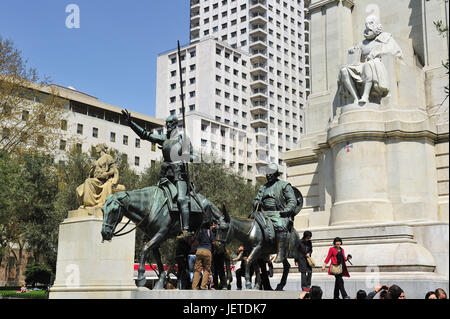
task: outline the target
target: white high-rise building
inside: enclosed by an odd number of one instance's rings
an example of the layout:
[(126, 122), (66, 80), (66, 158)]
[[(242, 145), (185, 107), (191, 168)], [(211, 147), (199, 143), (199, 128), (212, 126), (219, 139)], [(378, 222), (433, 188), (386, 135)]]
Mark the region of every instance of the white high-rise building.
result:
[[(280, 170), (285, 173), (285, 168), (279, 157), (280, 153), (296, 148), (304, 130), (304, 108), (309, 91), (308, 22), (305, 18), (305, 1), (268, 0), (191, 0), (191, 13), (190, 44), (181, 48), (181, 57), (187, 129), (195, 148), (203, 153), (215, 152), (227, 166), (234, 168), (248, 181), (265, 180), (264, 168), (270, 161), (279, 164)], [(162, 118), (174, 114), (181, 118), (181, 106), (177, 49), (158, 55), (157, 64), (157, 85), (156, 118)]]

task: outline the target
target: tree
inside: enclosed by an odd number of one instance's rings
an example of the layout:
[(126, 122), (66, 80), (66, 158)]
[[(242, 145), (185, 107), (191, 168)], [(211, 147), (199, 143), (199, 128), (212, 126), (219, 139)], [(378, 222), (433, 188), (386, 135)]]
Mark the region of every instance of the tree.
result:
[(24, 274), (26, 277), (25, 281), (27, 285), (32, 285), (33, 287), (37, 284), (49, 285), (53, 280), (54, 276), (52, 272), (47, 266), (39, 264), (32, 264), (26, 266), (26, 271), (25, 269)]
[(40, 81), (37, 71), (31, 68), (27, 69), (26, 62), (19, 51), (10, 40), (4, 40), (0, 36), (0, 128), (1, 132), (0, 139), (0, 150), (9, 153), (21, 153), (27, 150), (35, 150), (50, 151), (56, 148), (62, 136), (60, 128), (67, 115), (68, 101), (58, 97), (56, 86), (45, 86), (47, 80)]

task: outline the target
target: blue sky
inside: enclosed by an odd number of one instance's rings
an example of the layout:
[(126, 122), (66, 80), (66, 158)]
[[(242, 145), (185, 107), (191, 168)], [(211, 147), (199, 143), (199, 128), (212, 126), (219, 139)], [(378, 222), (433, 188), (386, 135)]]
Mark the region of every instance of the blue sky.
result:
[[(28, 60), (28, 65), (37, 69), (40, 75), (50, 77), (51, 82), (65, 86), (71, 86), (80, 91), (96, 96), (101, 101), (151, 116), (155, 116), (156, 72), (156, 58), (159, 53), (176, 48), (178, 39), (182, 45), (189, 42), (189, 0), (56, 0), (0, 0), (0, 35), (5, 39), (10, 39)], [(80, 10), (80, 29), (70, 29), (66, 27), (66, 7), (70, 4), (77, 4)]]

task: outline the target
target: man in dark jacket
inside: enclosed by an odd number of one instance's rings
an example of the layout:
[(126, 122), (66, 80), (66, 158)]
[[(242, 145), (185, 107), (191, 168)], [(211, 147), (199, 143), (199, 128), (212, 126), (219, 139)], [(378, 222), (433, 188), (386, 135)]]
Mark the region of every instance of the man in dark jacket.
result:
[(311, 241), (312, 233), (309, 231), (305, 231), (302, 238), (299, 240), (298, 251), (298, 258), (294, 260), (297, 267), (298, 265), (298, 269), (301, 274), (301, 283), (303, 291), (310, 291), (312, 274), (312, 268), (307, 261), (307, 257), (311, 257), (312, 251), (312, 245)]

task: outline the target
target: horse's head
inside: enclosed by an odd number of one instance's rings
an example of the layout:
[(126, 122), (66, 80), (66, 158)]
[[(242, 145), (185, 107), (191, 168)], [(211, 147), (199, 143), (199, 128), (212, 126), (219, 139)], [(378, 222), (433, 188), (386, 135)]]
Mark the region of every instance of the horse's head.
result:
[(220, 215), (213, 211), (213, 217), (214, 221), (216, 224), (216, 239), (219, 241), (228, 242), (232, 239), (230, 238), (231, 220), (230, 216), (224, 204), (222, 207), (222, 215)]
[(102, 209), (103, 213), (103, 221), (101, 233), (103, 241), (105, 240), (110, 241), (112, 240), (114, 230), (122, 219), (123, 215), (120, 208), (120, 205), (113, 195), (110, 195), (107, 199)]

